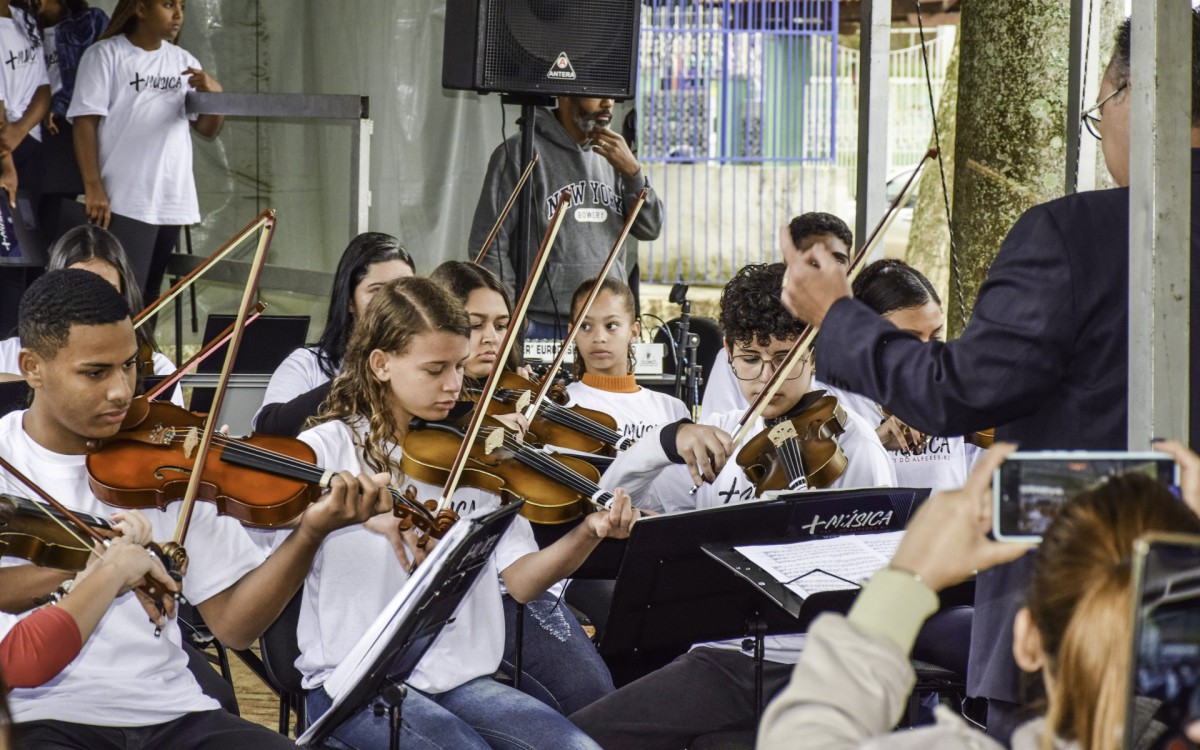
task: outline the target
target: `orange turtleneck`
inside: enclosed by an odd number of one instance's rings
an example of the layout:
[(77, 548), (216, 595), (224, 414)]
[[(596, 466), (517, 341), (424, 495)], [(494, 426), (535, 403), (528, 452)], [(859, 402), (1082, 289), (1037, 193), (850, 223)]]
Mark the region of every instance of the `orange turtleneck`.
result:
[(633, 374), (628, 374), (624, 376), (607, 376), (584, 372), (581, 381), (586, 385), (604, 391), (618, 393), (637, 393), (640, 389)]

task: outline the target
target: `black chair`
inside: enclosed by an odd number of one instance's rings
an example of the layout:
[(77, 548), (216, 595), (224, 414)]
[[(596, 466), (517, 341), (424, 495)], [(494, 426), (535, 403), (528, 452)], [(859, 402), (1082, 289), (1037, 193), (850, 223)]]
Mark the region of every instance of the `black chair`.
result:
[(921, 703), (924, 696), (931, 694), (952, 696), (957, 706), (961, 707), (966, 696), (966, 675), (973, 611), (973, 606), (952, 606), (939, 611), (928, 620), (914, 646), (912, 657), (916, 680), (901, 726), (916, 726), (921, 718)]
[[(181, 634), (182, 645), (189, 658), (188, 667), (206, 695), (218, 701), (225, 710), (235, 715), (240, 715), (226, 648), (211, 632), (199, 612), (191, 604), (182, 604), (179, 609), (177, 619)], [(219, 669), (219, 673), (211, 668), (215, 665)]]
[(287, 736), (291, 714), (295, 712), (297, 735), (301, 732), (306, 723), (305, 696), (301, 674), (294, 664), (300, 653), (297, 638), (297, 629), (302, 597), (302, 590), (294, 596), (277, 619), (259, 639), (263, 676), (271, 687), (280, 695), (279, 732)]

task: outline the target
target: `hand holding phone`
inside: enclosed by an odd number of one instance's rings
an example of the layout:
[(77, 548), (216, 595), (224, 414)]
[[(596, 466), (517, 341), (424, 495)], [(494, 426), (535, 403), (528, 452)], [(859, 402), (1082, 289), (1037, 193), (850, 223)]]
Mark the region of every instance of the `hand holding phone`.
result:
[[(1006, 541), (1039, 542), (1061, 506), (1071, 498), (1117, 475), (1135, 471), (1144, 473), (1171, 487), (1179, 484), (1179, 468), (1172, 454), (1159, 452), (1112, 452), (1048, 451), (1040, 452), (1013, 453), (995, 472), (993, 479), (993, 534), (996, 539)], [(1194, 478), (1200, 489), (1200, 474)]]

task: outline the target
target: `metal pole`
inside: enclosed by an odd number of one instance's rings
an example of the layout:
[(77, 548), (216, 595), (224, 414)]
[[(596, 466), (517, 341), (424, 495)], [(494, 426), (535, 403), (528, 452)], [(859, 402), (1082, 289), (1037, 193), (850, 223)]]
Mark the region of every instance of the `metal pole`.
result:
[(369, 218), (372, 196), (370, 185), (370, 169), (371, 139), (373, 132), (373, 120), (365, 118), (356, 121), (351, 148), (351, 193), (350, 197), (351, 237), (368, 231), (370, 222)]
[(1071, 0), (1068, 65), (1068, 87), (1065, 130), (1066, 140), (1066, 162), (1065, 193), (1070, 194), (1079, 190), (1078, 173), (1080, 154), (1080, 116), (1082, 109), (1083, 71), (1086, 54), (1084, 47), (1085, 24), (1090, 23), (1090, 18), (1085, 18), (1087, 0)]
[(862, 246), (867, 234), (882, 216), (886, 206), (886, 187), (888, 163), (887, 140), (891, 0), (863, 0), (861, 7), (861, 25), (858, 140), (856, 237), (858, 247)]
[(1128, 442), (1130, 449), (1143, 449), (1152, 435), (1189, 439), (1189, 383), (1190, 285), (1189, 272), (1191, 207), (1190, 142), (1191, 116), (1191, 67), (1183, 62), (1192, 60), (1190, 4), (1176, 0), (1141, 0), (1133, 4), (1130, 103), (1131, 122), (1130, 189)]
[[(534, 204), (532, 188), (521, 192), (515, 209), (517, 213), (517, 224), (513, 246), (515, 253), (510, 249), (515, 278), (514, 283), (514, 293), (517, 298), (521, 295), (524, 283), (529, 274), (537, 246), (537, 238), (533, 238), (533, 211), (540, 208)], [(530, 104), (523, 104), (521, 110), (521, 148), (519, 169), (523, 171), (532, 159), (534, 151), (536, 106)]]

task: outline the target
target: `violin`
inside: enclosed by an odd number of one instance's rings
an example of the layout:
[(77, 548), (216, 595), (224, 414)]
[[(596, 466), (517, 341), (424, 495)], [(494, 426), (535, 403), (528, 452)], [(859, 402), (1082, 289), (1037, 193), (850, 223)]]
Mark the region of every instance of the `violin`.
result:
[[(218, 512), (253, 528), (278, 528), (290, 525), (331, 481), (333, 473), (315, 464), (315, 454), (308, 444), (291, 437), (253, 435), (247, 438), (218, 437), (214, 441), (215, 450), (208, 454), (199, 498), (214, 502)], [(119, 432), (86, 460), (90, 488), (99, 499), (118, 508), (162, 508), (179, 498), (194, 467), (193, 454), (205, 418), (167, 402), (149, 402), (137, 398)], [(423, 530), (435, 523), (436, 518), (391, 486), (392, 501)]]
[[(40, 498), (41, 502), (10, 495), (0, 495), (0, 553), (22, 557), (37, 565), (76, 571), (84, 569), (92, 552), (90, 541), (106, 547), (115, 535), (109, 524), (101, 519), (71, 511), (56, 500), (1, 456), (0, 467)], [(150, 599), (161, 614), (167, 610), (163, 602), (168, 593), (148, 574), (135, 589)], [(145, 547), (157, 557), (175, 580), (182, 580), (182, 573), (165, 550), (152, 542)], [(161, 632), (156, 628), (155, 636)]]
[[(477, 488), (500, 497), (502, 505), (520, 499), (525, 501), (520, 513), (533, 523), (552, 525), (573, 521), (597, 505), (604, 506), (612, 501), (612, 495), (598, 485), (600, 474), (596, 466), (576, 457), (549, 454), (509, 436), (503, 425), (492, 418), (486, 418), (479, 436), (472, 445), (459, 485)], [(465, 408), (457, 407), (446, 420), (435, 422), (414, 420), (402, 442), (401, 471), (414, 480), (435, 485), (444, 484), (448, 478), (455, 458), (466, 435), (466, 422), (473, 412), (467, 414)]]
[[(632, 445), (634, 440), (622, 435), (617, 429), (616, 420), (606, 413), (578, 406), (566, 406), (568, 399), (564, 388), (556, 384), (532, 420), (526, 438), (542, 443), (581, 452), (612, 456)], [(523, 412), (529, 405), (540, 384), (506, 370), (501, 376), (499, 386), (493, 397), (493, 406), (488, 406), (488, 413), (494, 416), (500, 412), (499, 405), (511, 406), (506, 412)], [(478, 390), (464, 392), (477, 398)]]
[(802, 490), (810, 488), (821, 489), (828, 487), (845, 472), (849, 463), (836, 438), (845, 432), (848, 417), (836, 398), (823, 391), (807, 393), (788, 416), (772, 426), (768, 426), (746, 442), (735, 458), (760, 495), (773, 490)]
[[(968, 433), (962, 436), (964, 441), (979, 448), (986, 450), (991, 448), (994, 442), (995, 428), (987, 429)], [(885, 420), (893, 416), (891, 412), (880, 404), (878, 408)]]
[[(47, 504), (23, 497), (0, 493), (0, 554), (22, 558), (39, 567), (47, 567), (70, 571), (79, 571), (85, 568), (95, 549), (70, 530), (69, 520), (65, 515)], [(76, 511), (75, 516), (106, 540), (116, 538), (118, 534), (105, 519)], [(167, 566), (168, 562), (162, 549), (151, 541), (145, 546)]]
[(977, 431), (963, 436), (965, 442), (985, 450), (990, 449), (994, 443), (995, 435), (995, 428), (989, 428), (989, 429)]
[[(86, 458), (89, 486), (99, 500), (119, 508), (163, 508), (182, 497), (195, 466), (196, 451), (206, 418), (167, 402), (150, 402), (136, 398), (119, 432)], [(327, 484), (330, 475), (313, 464), (316, 457), (310, 446), (294, 438), (257, 435), (239, 439), (222, 435), (216, 437), (204, 464), (198, 498), (214, 502), (219, 514), (231, 516), (249, 527), (276, 528), (287, 525), (317, 498), (323, 480)], [(264, 475), (261, 465), (288, 462), (297, 467), (300, 478)]]

